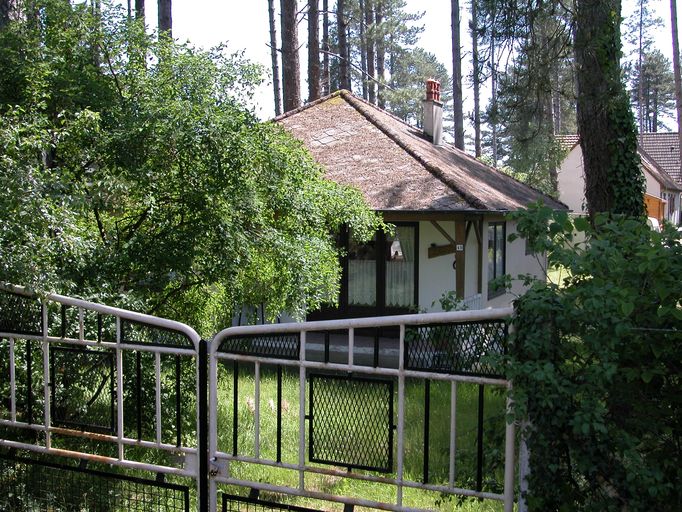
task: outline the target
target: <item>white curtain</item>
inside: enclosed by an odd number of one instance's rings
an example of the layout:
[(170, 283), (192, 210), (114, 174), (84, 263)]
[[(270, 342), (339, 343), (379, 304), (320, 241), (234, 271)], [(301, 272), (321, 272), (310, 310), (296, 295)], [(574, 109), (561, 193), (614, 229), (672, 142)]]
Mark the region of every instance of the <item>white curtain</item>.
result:
[(415, 235), (414, 228), (406, 226), (400, 227), (396, 227), (396, 236), (395, 240), (399, 241), (402, 257), (398, 254), (394, 259), (395, 251), (386, 263), (386, 305), (394, 307), (408, 307), (414, 305), (414, 297), (415, 241)]
[(350, 305), (355, 305), (372, 306), (376, 305), (376, 260), (355, 260), (351, 259), (348, 263), (348, 301)]

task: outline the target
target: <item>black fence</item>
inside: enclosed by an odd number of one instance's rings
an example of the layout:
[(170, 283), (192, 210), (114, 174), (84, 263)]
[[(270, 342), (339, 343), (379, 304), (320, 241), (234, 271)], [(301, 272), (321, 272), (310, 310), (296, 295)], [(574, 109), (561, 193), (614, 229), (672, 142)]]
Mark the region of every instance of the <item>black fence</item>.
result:
[(245, 497), (227, 494), (222, 494), (222, 512), (250, 512), (273, 511), (308, 512), (317, 512), (317, 510), (293, 505), (263, 500), (256, 497)]
[(0, 510), (7, 512), (39, 511), (44, 512), (120, 512), (127, 511), (138, 512), (190, 512), (190, 492), (189, 487), (172, 483), (89, 469), (81, 466), (71, 466), (8, 454), (0, 454)]

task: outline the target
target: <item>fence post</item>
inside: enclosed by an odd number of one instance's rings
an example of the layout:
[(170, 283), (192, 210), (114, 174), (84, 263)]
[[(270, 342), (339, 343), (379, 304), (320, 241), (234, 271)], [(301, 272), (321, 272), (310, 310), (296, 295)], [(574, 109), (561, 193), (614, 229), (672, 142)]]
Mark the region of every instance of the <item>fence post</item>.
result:
[(209, 476), (208, 445), (209, 428), (208, 423), (208, 342), (202, 338), (199, 343), (198, 363), (199, 381), (198, 397), (199, 417), (198, 445), (199, 471), (198, 508), (200, 512), (208, 512), (209, 508), (209, 492), (208, 480)]
[(526, 495), (528, 491), (528, 481), (527, 479), (530, 473), (529, 456), (529, 452), (526, 440), (526, 434), (531, 424), (526, 420), (521, 422), (520, 428), (519, 453), (519, 487), (518, 508), (518, 512), (527, 512), (528, 508), (526, 501)]

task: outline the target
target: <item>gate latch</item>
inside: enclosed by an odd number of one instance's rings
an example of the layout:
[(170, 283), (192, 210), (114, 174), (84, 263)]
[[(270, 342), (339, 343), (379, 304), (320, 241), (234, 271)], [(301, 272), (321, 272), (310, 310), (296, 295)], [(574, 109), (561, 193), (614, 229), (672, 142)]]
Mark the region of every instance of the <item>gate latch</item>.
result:
[(218, 460), (214, 458), (210, 460), (209, 474), (212, 478), (219, 475), (224, 475), (226, 472), (227, 461), (223, 460)]

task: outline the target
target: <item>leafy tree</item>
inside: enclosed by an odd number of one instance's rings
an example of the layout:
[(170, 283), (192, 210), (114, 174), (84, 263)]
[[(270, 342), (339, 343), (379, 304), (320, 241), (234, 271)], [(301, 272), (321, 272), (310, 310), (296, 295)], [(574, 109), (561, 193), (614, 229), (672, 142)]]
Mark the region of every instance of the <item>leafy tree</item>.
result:
[(421, 115), (424, 96), (424, 84), (428, 78), (435, 78), (442, 84), (441, 95), (441, 100), (444, 104), (445, 116), (452, 123), (452, 82), (445, 66), (439, 62), (434, 55), (420, 48), (409, 50), (404, 50), (401, 55), (397, 56), (393, 71), (392, 78), (393, 87), (386, 92), (387, 109), (392, 113), (406, 122), (420, 126), (422, 122)]
[(228, 321), (236, 305), (266, 302), (271, 315), (285, 310), (302, 317), (306, 310), (336, 300), (340, 272), (334, 234), (346, 223), (360, 236), (369, 236), (381, 223), (366, 207), (359, 193), (324, 180), (320, 169), (300, 145), (275, 124), (261, 123), (241, 105), (259, 79), (260, 69), (221, 47), (206, 53), (163, 37), (158, 41), (147, 36), (140, 21), (129, 21), (120, 8), (105, 6), (97, 20), (87, 8), (58, 0), (39, 2), (39, 24), (27, 17), (8, 24), (0, 33), (0, 155), (0, 186), (5, 190), (0, 199), (0, 280), (71, 293), (174, 318), (205, 327), (207, 333)]
[(530, 455), (528, 503), (530, 511), (675, 511), (681, 509), (682, 405), (679, 389), (682, 364), (680, 333), (682, 326), (682, 286), (678, 276), (682, 269), (682, 246), (679, 233), (668, 225), (661, 234), (650, 229), (637, 218), (596, 216), (593, 227), (584, 217), (572, 222), (565, 212), (554, 212), (543, 206), (516, 215), (518, 231), (539, 254), (547, 252), (549, 268), (560, 266), (568, 271), (562, 283), (534, 282), (529, 291), (515, 303), (514, 338), (507, 361), (508, 377), (513, 380), (516, 415), (529, 419), (526, 431)]
[(665, 127), (662, 117), (672, 115), (675, 107), (674, 90), (674, 78), (671, 63), (659, 50), (653, 50), (643, 56), (641, 70), (637, 69), (631, 81), (631, 99), (640, 119), (641, 129), (645, 132), (655, 132)]

